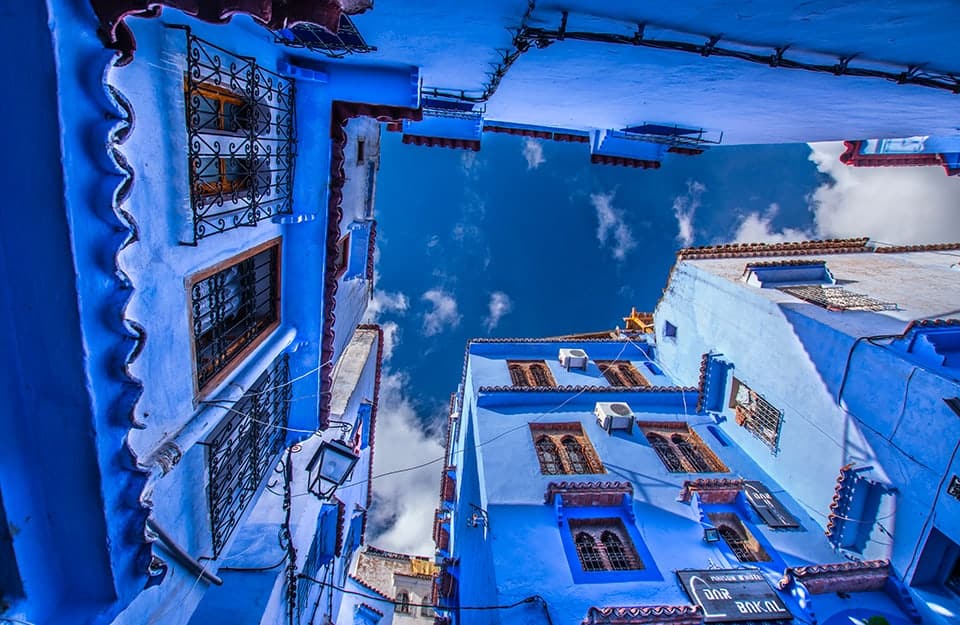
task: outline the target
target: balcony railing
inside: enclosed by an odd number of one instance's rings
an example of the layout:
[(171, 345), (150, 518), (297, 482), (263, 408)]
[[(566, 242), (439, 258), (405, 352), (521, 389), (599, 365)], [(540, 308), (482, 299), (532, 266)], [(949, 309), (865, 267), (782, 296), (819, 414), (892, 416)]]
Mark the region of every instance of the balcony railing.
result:
[(308, 23), (300, 23), (290, 28), (274, 31), (275, 42), (284, 45), (295, 48), (305, 48), (332, 58), (342, 58), (348, 55), (358, 53), (369, 53), (378, 49), (368, 45), (350, 18), (345, 14), (341, 14), (338, 30), (335, 34), (319, 26)]
[(218, 558), (244, 513), (283, 447), (292, 394), (290, 383), (288, 355), (282, 353), (230, 409), (227, 415), (204, 444), (207, 448), (208, 494), (214, 558)]
[(292, 194), (295, 156), (294, 115), (295, 88), (293, 80), (261, 68), (254, 58), (238, 55), (196, 37), (187, 31), (187, 73), (185, 82), (186, 116), (192, 215), (193, 219), (192, 240), (185, 242), (194, 245), (202, 238), (244, 226), (251, 227), (275, 215), (292, 213)]

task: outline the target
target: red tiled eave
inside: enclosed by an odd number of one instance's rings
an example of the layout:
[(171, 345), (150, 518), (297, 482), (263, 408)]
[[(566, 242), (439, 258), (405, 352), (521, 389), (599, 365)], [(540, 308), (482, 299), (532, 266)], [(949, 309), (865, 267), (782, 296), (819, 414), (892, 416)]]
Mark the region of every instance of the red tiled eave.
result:
[(581, 621), (581, 625), (701, 625), (703, 617), (698, 607), (687, 605), (659, 605), (655, 606), (611, 607), (600, 608), (592, 606), (588, 611), (586, 617)]
[(591, 154), (591, 163), (596, 164), (612, 165), (645, 169), (659, 169), (661, 165), (660, 161), (640, 159), (616, 156), (611, 156), (600, 154)]
[(402, 140), (403, 144), (410, 144), (429, 147), (441, 147), (455, 149), (464, 149), (474, 151), (479, 151), (481, 147), (480, 140), (456, 139), (437, 137), (431, 137), (418, 135), (404, 134)]

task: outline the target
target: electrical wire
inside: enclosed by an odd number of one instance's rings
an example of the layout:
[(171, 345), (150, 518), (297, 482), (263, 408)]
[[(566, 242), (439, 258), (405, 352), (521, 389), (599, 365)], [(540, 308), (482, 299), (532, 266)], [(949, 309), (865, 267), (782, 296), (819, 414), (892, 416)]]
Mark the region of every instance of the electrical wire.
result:
[(511, 604), (480, 606), (457, 606), (453, 608), (448, 608), (432, 604), (408, 602), (404, 603), (382, 596), (369, 594), (344, 588), (329, 582), (322, 581), (302, 573), (297, 577), (340, 592), (398, 606), (403, 605), (414, 608), (421, 608), (425, 607), (440, 610), (454, 609), (458, 610), (479, 611), (510, 609), (524, 604), (537, 603), (546, 605), (545, 599), (539, 595), (533, 595), (517, 601)]

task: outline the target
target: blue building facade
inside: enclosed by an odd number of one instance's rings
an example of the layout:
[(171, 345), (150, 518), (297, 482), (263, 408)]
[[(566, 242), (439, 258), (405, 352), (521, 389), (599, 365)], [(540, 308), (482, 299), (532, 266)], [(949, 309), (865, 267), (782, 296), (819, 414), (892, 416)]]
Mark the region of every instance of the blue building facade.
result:
[[(343, 589), (352, 554), (364, 540), (383, 337), (377, 327), (357, 327), (372, 293), (376, 224), (373, 213), (381, 121), (418, 117), (417, 69), (409, 67), (327, 66), (310, 50), (292, 56), (261, 23), (270, 21), (266, 6), (240, 12), (183, 3), (160, 10), (71, 1), (14, 6), (2, 25), (7, 43), (23, 42), (30, 61), (12, 70), (25, 89), (11, 113), (25, 123), (11, 134), (11, 150), (22, 154), (4, 174), (15, 206), (2, 239), (6, 414), (1, 421), (0, 623), (320, 623), (340, 619)], [(310, 495), (308, 464), (321, 441), (341, 438), (359, 458), (350, 478), (331, 499)], [(340, 19), (340, 5), (322, 1), (310, 8), (319, 21), (321, 9)], [(56, 440), (56, 452), (36, 454)]]
[(654, 316), (631, 315), (626, 327), (605, 337), (475, 340), (468, 347), (462, 384), (452, 405), (446, 462), (435, 529), (441, 574), (436, 589), (443, 623), (691, 623), (715, 622), (888, 623), (953, 623), (960, 613), (957, 489), (957, 399), (960, 389), (955, 362), (958, 321), (954, 246), (880, 248), (858, 239), (791, 244), (726, 246), (682, 250)]

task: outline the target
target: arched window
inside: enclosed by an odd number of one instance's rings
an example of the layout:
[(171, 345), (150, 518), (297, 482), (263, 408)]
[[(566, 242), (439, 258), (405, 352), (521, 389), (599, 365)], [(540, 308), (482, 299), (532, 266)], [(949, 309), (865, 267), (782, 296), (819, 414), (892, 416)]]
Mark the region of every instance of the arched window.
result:
[(573, 436), (565, 436), (561, 442), (565, 450), (569, 466), (571, 473), (578, 474), (585, 474), (593, 472), (589, 465), (583, 449), (579, 442)]
[(695, 472), (711, 472), (713, 469), (703, 456), (698, 448), (692, 444), (687, 438), (680, 434), (672, 434), (671, 441), (691, 466)]
[(628, 384), (621, 376), (617, 366), (613, 364), (608, 364), (601, 367), (601, 372), (610, 384), (613, 386), (621, 387), (628, 386)]
[(541, 436), (536, 441), (536, 448), (542, 474), (554, 475), (564, 473), (563, 468), (560, 462), (559, 453), (557, 448), (553, 441), (547, 436)]
[(601, 571), (605, 569), (604, 563), (593, 536), (585, 532), (579, 532), (575, 538), (577, 552), (583, 571)]
[(406, 614), (410, 613), (410, 604), (409, 593), (405, 591), (401, 591), (397, 596), (395, 606), (395, 611), (400, 613), (404, 613)]
[(636, 563), (632, 562), (630, 557), (621, 540), (614, 532), (608, 530), (601, 533), (601, 539), (611, 570), (632, 570), (638, 568)]
[(757, 559), (748, 547), (745, 539), (738, 531), (726, 524), (721, 524), (718, 528), (719, 534), (740, 562), (754, 562), (758, 561)]
[(512, 386), (528, 386), (528, 381), (524, 367), (512, 363), (508, 368), (511, 379)]
[(554, 386), (554, 384), (548, 370), (545, 365), (538, 363), (534, 363), (529, 366), (529, 370), (533, 377), (535, 386), (549, 387)]
[(683, 472), (684, 470), (680, 459), (677, 455), (668, 441), (662, 436), (653, 432), (645, 434), (647, 439), (663, 463), (670, 472)]

